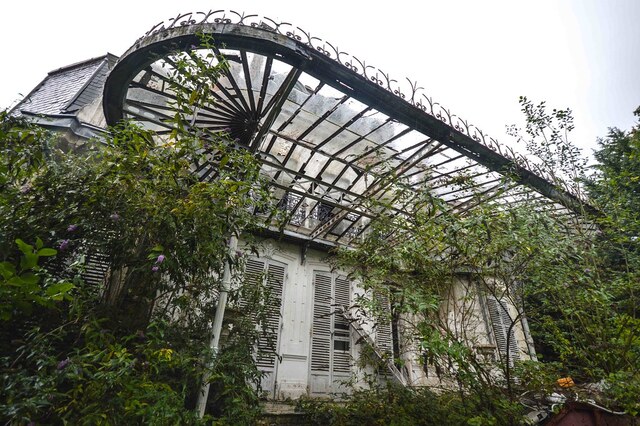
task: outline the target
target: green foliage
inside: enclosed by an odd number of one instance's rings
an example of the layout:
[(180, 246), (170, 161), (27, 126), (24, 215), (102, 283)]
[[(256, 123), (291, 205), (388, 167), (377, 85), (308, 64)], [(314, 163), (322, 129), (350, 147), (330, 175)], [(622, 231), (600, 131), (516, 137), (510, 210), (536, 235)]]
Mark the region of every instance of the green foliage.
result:
[(579, 196), (582, 192), (579, 182), (583, 179), (587, 160), (582, 155), (580, 149), (570, 141), (570, 133), (574, 128), (573, 117), (571, 109), (553, 109), (549, 113), (545, 101), (536, 104), (524, 96), (520, 96), (519, 101), (525, 120), (524, 132), (515, 125), (508, 126), (507, 133), (515, 138), (518, 143), (525, 145), (528, 154), (526, 158), (549, 178), (553, 184)]
[[(637, 270), (638, 258), (638, 236), (640, 232), (640, 206), (637, 195), (640, 184), (640, 127), (636, 126), (629, 131), (624, 131), (614, 128), (610, 129), (607, 137), (599, 140), (599, 149), (593, 153), (598, 163), (595, 167), (595, 171), (586, 182), (589, 194), (593, 201), (605, 214), (600, 220), (603, 231), (602, 238), (606, 248), (603, 252), (612, 268), (631, 271)], [(640, 117), (640, 107), (635, 114)]]
[[(2, 416), (15, 422), (35, 421), (48, 424), (62, 421), (73, 424), (107, 424), (141, 422), (153, 424), (195, 424), (196, 420), (192, 412), (184, 408), (188, 379), (194, 380), (197, 353), (189, 353), (189, 349), (174, 350), (167, 341), (170, 326), (160, 323), (151, 323), (145, 335), (143, 331), (131, 336), (119, 336), (104, 327), (104, 321), (90, 320), (86, 323), (70, 322), (46, 333), (41, 329), (32, 329), (16, 352), (17, 356), (8, 367), (3, 369), (3, 403), (0, 407)], [(75, 341), (74, 347), (66, 345)]]
[[(608, 304), (611, 327), (603, 331), (609, 335), (609, 347), (605, 348), (613, 357), (617, 356), (612, 368), (603, 368), (602, 373), (608, 394), (627, 412), (637, 416), (640, 411), (638, 402), (639, 388), (638, 366), (640, 362), (640, 317), (638, 312), (640, 285), (640, 247), (637, 242), (640, 231), (640, 219), (637, 193), (640, 188), (640, 126), (636, 125), (628, 131), (612, 128), (606, 138), (599, 140), (599, 149), (594, 152), (597, 163), (595, 171), (586, 182), (586, 187), (592, 200), (604, 214), (597, 219), (601, 229), (597, 242), (597, 253), (601, 261), (599, 295)], [(640, 107), (633, 113), (640, 118)]]
[[(0, 120), (0, 315), (0, 360), (0, 418), (7, 423), (134, 424), (200, 424), (193, 412), (196, 392), (203, 377), (212, 382), (207, 421), (219, 424), (252, 423), (257, 414), (260, 375), (252, 355), (266, 317), (265, 307), (270, 298), (263, 285), (243, 285), (243, 257), (226, 249), (229, 236), (264, 226), (277, 216), (269, 188), (260, 176), (258, 160), (249, 152), (235, 147), (226, 134), (196, 131), (188, 125), (197, 105), (212, 96), (202, 83), (216, 77), (226, 65), (212, 52), (202, 48), (196, 55), (176, 54), (175, 89), (173, 132), (160, 136), (123, 121), (101, 138), (78, 145), (61, 143), (56, 135), (2, 112)], [(210, 368), (207, 344), (224, 262), (230, 262), (234, 287), (221, 348)], [(107, 261), (109, 270), (101, 286), (89, 285), (82, 276), (97, 256)], [(193, 171), (193, 166), (208, 163), (214, 173), (204, 182)]]
[(315, 399), (300, 399), (296, 409), (308, 415), (311, 424), (318, 425), (352, 426), (361, 425), (391, 425), (396, 426), (415, 425), (425, 426), (434, 425), (488, 425), (519, 424), (518, 420), (522, 415), (522, 407), (510, 402), (499, 395), (489, 395), (500, 408), (490, 412), (482, 401), (477, 399), (472, 395), (466, 395), (456, 392), (435, 393), (427, 388), (418, 388), (414, 389), (392, 385), (376, 386), (370, 389), (356, 391), (347, 400), (339, 402)]
[[(469, 304), (478, 293), (506, 300), (520, 309), (523, 292), (522, 282), (536, 271), (544, 270), (575, 242), (564, 237), (561, 229), (543, 212), (538, 213), (527, 205), (506, 210), (501, 206), (489, 204), (477, 208), (465, 215), (460, 215), (439, 202), (426, 198), (426, 208), (418, 209), (410, 216), (385, 218), (372, 224), (372, 232), (357, 250), (344, 250), (336, 260), (340, 266), (348, 270), (368, 289), (391, 292), (394, 301), (393, 309), (416, 320), (407, 325), (411, 335), (417, 336), (419, 346), (423, 348), (426, 357), (437, 370), (450, 372), (454, 364), (457, 376), (467, 375), (476, 379), (467, 382), (476, 385), (479, 376), (482, 382), (494, 382), (488, 375), (479, 371), (485, 369), (468, 348), (477, 344), (462, 333), (464, 326), (459, 324), (456, 329), (442, 317), (442, 310), (448, 303), (454, 285), (462, 285), (468, 290)], [(392, 230), (397, 230), (397, 237), (389, 239), (381, 236), (390, 234)], [(473, 322), (471, 316), (464, 321)]]
[[(416, 204), (410, 214), (385, 217), (370, 224), (371, 231), (357, 248), (340, 252), (335, 261), (373, 294), (387, 291), (391, 298), (391, 313), (401, 319), (405, 338), (421, 351), (426, 368), (437, 375), (444, 393), (437, 404), (451, 397), (447, 403), (454, 407), (450, 417), (436, 418), (435, 424), (518, 424), (522, 408), (516, 398), (521, 391), (514, 377), (513, 366), (505, 354), (494, 362), (486, 361), (475, 348), (487, 344), (477, 326), (479, 297), (492, 296), (515, 307), (512, 322), (519, 322), (524, 308), (524, 296), (528, 285), (535, 286), (531, 278), (552, 280), (550, 275), (542, 276), (542, 272), (580, 249), (573, 238), (569, 238), (562, 227), (543, 210), (535, 209), (529, 204), (509, 208), (491, 203), (479, 206), (463, 215), (425, 194), (420, 205)], [(404, 405), (395, 409), (387, 407), (377, 411), (369, 407), (362, 410), (376, 417), (388, 409), (399, 424), (421, 424), (426, 414), (399, 414), (397, 410), (408, 408)], [(381, 320), (391, 314), (384, 307), (358, 300), (358, 306), (364, 306)], [(449, 312), (452, 303), (456, 303), (456, 319), (452, 321)], [(395, 189), (399, 194), (406, 190), (402, 185), (396, 185)], [(368, 418), (363, 424), (379, 424)], [(334, 424), (357, 424), (340, 420)]]
[(9, 321), (17, 314), (27, 315), (31, 314), (34, 308), (43, 307), (51, 308), (58, 302), (71, 299), (69, 293), (75, 287), (72, 283), (61, 280), (56, 280), (46, 274), (39, 265), (40, 257), (56, 256), (57, 251), (51, 248), (44, 247), (41, 239), (37, 237), (35, 246), (27, 244), (20, 239), (15, 240), (20, 253), (20, 259), (17, 265), (7, 261), (0, 263), (0, 317), (0, 321)]
[[(602, 213), (602, 217), (589, 216), (586, 209), (582, 216), (601, 228), (599, 232), (567, 217), (560, 220), (549, 205), (525, 197), (513, 205), (485, 202), (461, 214), (429, 196), (429, 187), (410, 206), (406, 215), (384, 216), (370, 225), (370, 232), (357, 249), (340, 251), (336, 259), (337, 265), (347, 270), (369, 291), (390, 293), (392, 314), (406, 319), (402, 326), (424, 356), (425, 366), (435, 370), (446, 389), (458, 388), (465, 397), (482, 402), (478, 420), (487, 412), (497, 419), (505, 402), (516, 402), (521, 394), (542, 396), (558, 389), (557, 379), (570, 375), (581, 386), (602, 381), (616, 394), (615, 401), (607, 400), (611, 407), (625, 407), (630, 413), (638, 411), (631, 401), (637, 385), (636, 370), (640, 360), (640, 330), (636, 308), (639, 288), (635, 225), (638, 210), (634, 204), (637, 131), (627, 133), (614, 131), (597, 158), (602, 162), (597, 175), (586, 185)], [(536, 158), (531, 159), (558, 187), (584, 197), (584, 190), (579, 186), (586, 178), (585, 161), (568, 139), (574, 123), (569, 109), (547, 112), (545, 103), (535, 105), (525, 97), (520, 99), (526, 120), (525, 135), (514, 125), (510, 130)], [(511, 322), (519, 322), (526, 314), (538, 355), (546, 364), (529, 362), (510, 364), (504, 358), (495, 364), (481, 358), (473, 349), (478, 343), (473, 333), (465, 334), (473, 325), (473, 301), (484, 296), (492, 296), (514, 307)], [(410, 187), (394, 177), (388, 185), (391, 200), (415, 199)], [(390, 314), (370, 303), (365, 306), (382, 320)], [(452, 297), (458, 298), (455, 323), (448, 316)], [(449, 183), (474, 191), (470, 181), (456, 178)], [(391, 204), (379, 200), (379, 209), (390, 211)]]
[(610, 374), (604, 383), (606, 384), (605, 395), (621, 408), (627, 413), (633, 416), (640, 416), (640, 375), (637, 371), (620, 371)]
[[(545, 163), (562, 171), (564, 178), (556, 183), (560, 186), (574, 189), (576, 182), (583, 183), (591, 203), (599, 209), (600, 214), (596, 216), (585, 215), (597, 228), (596, 232), (575, 225), (559, 245), (553, 238), (546, 247), (557, 251), (557, 260), (529, 275), (526, 295), (527, 311), (539, 355), (546, 361), (558, 361), (545, 367), (556, 368), (558, 376), (571, 375), (577, 383), (606, 383), (609, 389), (616, 389), (616, 397), (607, 401), (607, 405), (623, 407), (630, 413), (637, 413), (628, 395), (635, 393), (637, 402), (637, 366), (640, 361), (640, 339), (637, 311), (639, 284), (636, 240), (638, 219), (635, 192), (638, 163), (634, 153), (638, 146), (638, 127), (628, 132), (612, 129), (608, 138), (600, 141), (600, 149), (595, 152), (596, 172), (587, 177), (584, 161), (579, 159), (566, 134), (560, 133), (557, 129), (568, 129), (572, 121), (568, 110), (546, 114), (543, 103), (534, 108), (526, 98), (521, 98), (531, 142)], [(552, 132), (552, 138), (537, 138), (533, 127)], [(550, 143), (561, 148), (554, 151), (547, 149)], [(573, 192), (582, 195), (585, 190), (579, 188)]]

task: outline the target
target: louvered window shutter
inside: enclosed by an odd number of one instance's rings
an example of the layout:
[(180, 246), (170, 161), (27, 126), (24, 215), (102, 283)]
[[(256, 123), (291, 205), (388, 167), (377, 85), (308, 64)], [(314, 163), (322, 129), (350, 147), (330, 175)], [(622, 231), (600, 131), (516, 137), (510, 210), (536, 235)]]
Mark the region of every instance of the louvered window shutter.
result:
[(350, 282), (344, 277), (337, 277), (335, 281), (334, 315), (332, 317), (334, 322), (333, 333), (333, 372), (349, 373), (351, 365), (350, 341), (349, 324), (343, 313), (350, 303)]
[(379, 291), (374, 294), (374, 296), (379, 305), (382, 309), (383, 313), (377, 320), (375, 342), (378, 347), (383, 353), (393, 354), (392, 332), (392, 328), (390, 315), (391, 311), (389, 296), (388, 292)]
[(509, 364), (511, 365), (514, 361), (519, 359), (519, 353), (518, 346), (513, 327), (509, 335), (509, 340), (507, 336), (512, 323), (511, 318), (507, 310), (507, 306), (505, 301), (498, 301), (494, 296), (487, 296), (487, 307), (490, 317), (497, 347), (500, 355), (502, 359), (506, 359), (507, 353), (507, 343), (509, 346)]
[(106, 255), (97, 250), (92, 250), (86, 259), (85, 268), (81, 276), (84, 281), (88, 284), (95, 286), (103, 285), (110, 266), (110, 261), (109, 256)]
[(285, 266), (269, 261), (266, 265), (266, 286), (270, 293), (270, 302), (266, 307), (267, 319), (258, 342), (257, 365), (262, 368), (271, 368), (275, 367), (280, 320), (282, 300), (282, 295), (285, 273)]
[[(285, 273), (285, 269), (284, 265), (277, 264), (269, 260), (265, 260), (253, 258), (249, 258), (246, 264), (244, 280), (250, 285), (265, 285), (270, 292), (271, 296), (270, 303), (265, 307), (267, 316), (266, 320), (262, 325), (261, 335), (258, 340), (256, 355), (256, 365), (263, 370), (271, 370), (275, 367), (280, 318), (282, 295)], [(239, 306), (244, 307), (245, 303), (241, 301)]]
[(332, 277), (330, 273), (315, 271), (313, 281), (314, 294), (313, 301), (313, 320), (312, 337), (311, 360), (311, 370), (318, 372), (330, 372), (331, 353), (332, 303)]
[(249, 258), (246, 263), (245, 274), (244, 278), (245, 282), (255, 285), (260, 285), (262, 281), (265, 268), (265, 262), (262, 260), (253, 258)]
[[(245, 266), (244, 279), (245, 284), (247, 284), (252, 287), (262, 285), (262, 281), (264, 277), (265, 261), (258, 259), (253, 258), (249, 258), (247, 261)], [(244, 298), (240, 298), (238, 302), (239, 307), (244, 310), (247, 306), (247, 302)], [(256, 319), (252, 312), (250, 313), (252, 320), (255, 321)]]

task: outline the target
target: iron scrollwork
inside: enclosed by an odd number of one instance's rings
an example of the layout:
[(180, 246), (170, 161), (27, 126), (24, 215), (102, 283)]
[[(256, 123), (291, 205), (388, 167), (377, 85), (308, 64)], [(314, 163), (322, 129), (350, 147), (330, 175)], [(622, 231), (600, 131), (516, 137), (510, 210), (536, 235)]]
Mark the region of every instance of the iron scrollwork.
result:
[(285, 36), (317, 51), (397, 96), (424, 112), (438, 119), (452, 128), (497, 153), (513, 161), (520, 166), (545, 178), (549, 175), (530, 162), (522, 155), (510, 148), (499, 144), (497, 140), (488, 136), (474, 125), (452, 113), (440, 104), (432, 100), (418, 83), (409, 79), (399, 81), (391, 78), (388, 74), (376, 67), (369, 65), (346, 52), (340, 51), (338, 47), (311, 34), (288, 22), (277, 22), (269, 18), (254, 14), (246, 14), (228, 10), (210, 10), (206, 12), (189, 12), (179, 14), (155, 25), (139, 38), (136, 44), (145, 38), (173, 28), (191, 25), (211, 24), (238, 25), (258, 28)]

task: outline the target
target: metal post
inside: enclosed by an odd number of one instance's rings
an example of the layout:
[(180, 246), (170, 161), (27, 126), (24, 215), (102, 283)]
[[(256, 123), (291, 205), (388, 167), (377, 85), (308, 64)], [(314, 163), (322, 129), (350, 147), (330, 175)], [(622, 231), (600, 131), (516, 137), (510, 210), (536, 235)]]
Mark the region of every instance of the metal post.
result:
[[(231, 281), (231, 270), (228, 256), (224, 263), (224, 267), (222, 281), (222, 287), (219, 296), (211, 332), (211, 338), (209, 346), (212, 352), (213, 359), (217, 356), (219, 342), (227, 299)], [(201, 419), (204, 415), (210, 386), (210, 384), (205, 375), (203, 375), (202, 382), (198, 396), (196, 406), (198, 414)], [(236, 235), (232, 235), (229, 240), (229, 256), (233, 255), (237, 248), (238, 239)]]
[(533, 339), (530, 330), (527, 319), (526, 314), (523, 313), (520, 320), (521, 320), (524, 335), (528, 350), (528, 353), (532, 360), (537, 360), (535, 348)]

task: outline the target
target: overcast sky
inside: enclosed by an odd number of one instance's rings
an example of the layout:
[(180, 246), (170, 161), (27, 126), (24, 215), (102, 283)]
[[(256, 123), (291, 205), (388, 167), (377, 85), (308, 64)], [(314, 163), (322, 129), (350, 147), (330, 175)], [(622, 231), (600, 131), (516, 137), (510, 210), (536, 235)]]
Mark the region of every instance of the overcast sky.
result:
[(630, 128), (635, 122), (632, 112), (640, 103), (640, 0), (545, 0), (527, 1), (431, 0), (359, 1), (351, 0), (289, 1), (229, 0), (183, 1), (43, 1), (2, 1), (0, 8), (3, 19), (0, 28), (3, 60), (0, 83), (0, 109), (8, 106), (27, 93), (53, 69), (109, 52), (119, 56), (153, 25), (181, 12), (226, 9), (258, 14), (294, 24), (383, 70), (398, 80), (408, 77), (419, 82), (433, 99), (503, 143), (512, 143), (504, 133), (505, 126), (521, 119), (517, 99), (522, 94), (536, 101), (546, 100), (550, 107), (573, 108), (575, 116), (574, 142), (590, 151), (597, 137), (606, 135), (608, 127)]

